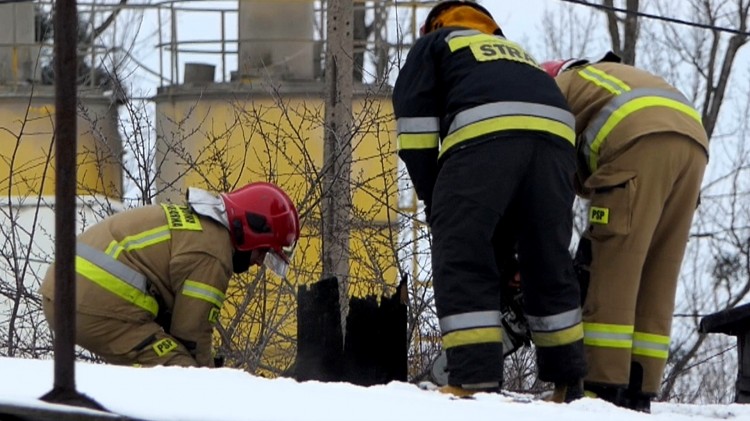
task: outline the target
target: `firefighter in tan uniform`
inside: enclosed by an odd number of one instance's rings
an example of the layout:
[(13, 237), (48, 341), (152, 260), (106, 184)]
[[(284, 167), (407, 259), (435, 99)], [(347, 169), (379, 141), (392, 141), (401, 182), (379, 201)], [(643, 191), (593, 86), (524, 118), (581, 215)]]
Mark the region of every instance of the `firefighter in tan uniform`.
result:
[(658, 393), (669, 350), (671, 325), (678, 277), (704, 172), (708, 159), (708, 138), (699, 113), (679, 91), (658, 76), (619, 62), (618, 57), (609, 52), (602, 60), (595, 62), (577, 59), (542, 63), (546, 71), (555, 78), (576, 118), (577, 149), (578, 153), (577, 188), (579, 195), (590, 199), (589, 226), (579, 248), (579, 255), (591, 255), (587, 293), (583, 311), (585, 348), (589, 371), (585, 379), (585, 389), (593, 394), (621, 406), (646, 412), (650, 411), (650, 400)]
[[(89, 228), (78, 237), (76, 248), (76, 343), (109, 363), (124, 365), (146, 365), (213, 366), (212, 335), (232, 274), (247, 271), (251, 265), (264, 264), (284, 277), (291, 253), (299, 237), (299, 220), (293, 203), (283, 191), (269, 183), (252, 183), (231, 193), (216, 195), (191, 187), (186, 205), (162, 204), (132, 209), (109, 217)], [(54, 327), (54, 269), (51, 265), (41, 286), (44, 313), (50, 326)]]

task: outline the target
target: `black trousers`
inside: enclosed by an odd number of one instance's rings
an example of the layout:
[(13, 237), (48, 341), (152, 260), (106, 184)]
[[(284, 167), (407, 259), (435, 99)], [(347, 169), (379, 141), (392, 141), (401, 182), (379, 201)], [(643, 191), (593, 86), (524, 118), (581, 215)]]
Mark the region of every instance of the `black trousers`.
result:
[[(553, 315), (580, 308), (580, 294), (569, 251), (572, 230), (573, 178), (575, 170), (575, 149), (562, 139), (529, 135), (524, 137), (496, 138), (461, 149), (443, 159), (434, 190), (431, 215), (433, 283), (438, 317), (442, 319), (448, 316), (500, 310), (502, 258), (517, 243), (525, 310), (527, 314), (540, 317)], [(454, 385), (502, 382), (502, 343), (468, 343), (446, 349), (448, 359), (449, 383)], [(537, 359), (540, 379), (544, 381), (565, 381), (582, 377), (585, 373), (582, 340), (572, 344), (557, 347), (537, 348)]]

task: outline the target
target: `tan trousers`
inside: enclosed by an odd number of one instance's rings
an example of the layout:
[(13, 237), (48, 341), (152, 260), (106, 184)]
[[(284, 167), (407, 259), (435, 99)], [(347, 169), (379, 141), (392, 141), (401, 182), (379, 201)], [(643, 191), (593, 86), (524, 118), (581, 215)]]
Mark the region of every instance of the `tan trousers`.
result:
[(667, 355), (643, 355), (649, 352), (633, 352), (633, 348), (593, 343), (589, 330), (594, 326), (630, 326), (636, 348), (639, 337), (655, 341), (666, 339), (664, 350), (668, 345), (679, 273), (707, 161), (706, 153), (695, 141), (677, 134), (663, 133), (645, 136), (611, 162), (604, 163), (586, 182), (586, 186), (596, 190), (591, 200), (592, 212), (587, 236), (592, 240), (592, 256), (590, 284), (584, 308), (584, 323), (586, 327), (586, 356), (589, 367), (586, 382), (618, 386), (629, 385), (631, 361), (643, 366), (642, 392), (658, 394)]
[[(169, 365), (176, 366), (198, 366), (197, 362), (180, 342), (163, 331), (160, 325), (153, 322), (143, 324), (127, 322), (122, 320), (77, 312), (76, 317), (76, 344), (95, 354), (108, 363), (118, 365), (143, 366)], [(44, 296), (42, 303), (45, 316), (52, 330), (54, 328), (54, 302)]]

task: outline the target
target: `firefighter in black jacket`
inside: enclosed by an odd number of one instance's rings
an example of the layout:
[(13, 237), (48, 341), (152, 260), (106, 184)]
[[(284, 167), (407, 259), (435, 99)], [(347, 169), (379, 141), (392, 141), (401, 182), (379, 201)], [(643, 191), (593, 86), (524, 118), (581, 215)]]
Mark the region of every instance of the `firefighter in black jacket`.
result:
[[(552, 399), (560, 403), (581, 397), (585, 369), (579, 288), (568, 249), (572, 231), (573, 176), (575, 172), (574, 118), (555, 82), (520, 45), (506, 39), (488, 11), (474, 2), (448, 1), (437, 4), (428, 15), (420, 37), (411, 49), (397, 79), (392, 96), (397, 123), (399, 156), (405, 163), (419, 198), (423, 200), (433, 239), (432, 250), (433, 285), (443, 344), (448, 359), (449, 383), (442, 391), (460, 395), (499, 390), (502, 384), (502, 342), (499, 253), (507, 247), (506, 241), (517, 240), (525, 310), (536, 348), (539, 380), (556, 383)], [(513, 239), (502, 234), (510, 226)]]

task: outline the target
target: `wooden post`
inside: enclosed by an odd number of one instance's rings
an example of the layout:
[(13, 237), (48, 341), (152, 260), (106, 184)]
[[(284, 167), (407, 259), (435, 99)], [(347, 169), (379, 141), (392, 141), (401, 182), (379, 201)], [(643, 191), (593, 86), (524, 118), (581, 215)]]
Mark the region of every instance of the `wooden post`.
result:
[(348, 311), (348, 289), (350, 221), (352, 204), (350, 178), (352, 155), (351, 139), (352, 135), (353, 57), (353, 7), (352, 0), (327, 0), (327, 39), (325, 61), (325, 102), (324, 159), (322, 173), (322, 244), (323, 278), (336, 277), (339, 281), (339, 293), (342, 315), (342, 331), (345, 331), (345, 322)]

